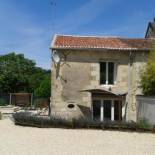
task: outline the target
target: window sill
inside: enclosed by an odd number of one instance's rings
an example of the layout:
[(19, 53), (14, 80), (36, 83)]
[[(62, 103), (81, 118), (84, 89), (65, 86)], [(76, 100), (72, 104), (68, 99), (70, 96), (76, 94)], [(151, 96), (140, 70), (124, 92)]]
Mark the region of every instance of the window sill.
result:
[(113, 87), (117, 84), (110, 85), (104, 84), (100, 84), (101, 87), (107, 87), (108, 88)]

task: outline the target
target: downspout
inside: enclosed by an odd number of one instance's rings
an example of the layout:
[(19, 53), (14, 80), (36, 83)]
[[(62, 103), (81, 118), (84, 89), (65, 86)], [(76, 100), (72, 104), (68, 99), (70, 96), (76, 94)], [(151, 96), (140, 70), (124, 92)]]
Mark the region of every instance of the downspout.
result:
[[(129, 56), (128, 69), (128, 105), (127, 104), (125, 109), (126, 109), (125, 115), (126, 114), (127, 114), (127, 109), (129, 105), (130, 107), (131, 103), (131, 90), (132, 86), (131, 79), (131, 61), (132, 55), (132, 51), (130, 51)], [(126, 118), (127, 120), (127, 115), (126, 116), (125, 120)], [(129, 110), (128, 113), (130, 114)], [(129, 115), (128, 114), (128, 116), (129, 116)], [(128, 117), (128, 119), (129, 119), (129, 118)]]
[(52, 86), (53, 78), (52, 74), (53, 72), (53, 66), (54, 68), (53, 63), (52, 57), (53, 51), (51, 48), (51, 94), (49, 108), (49, 116), (51, 116), (51, 113), (53, 101), (53, 95), (52, 97), (53, 93), (53, 88), (52, 90), (53, 84)]

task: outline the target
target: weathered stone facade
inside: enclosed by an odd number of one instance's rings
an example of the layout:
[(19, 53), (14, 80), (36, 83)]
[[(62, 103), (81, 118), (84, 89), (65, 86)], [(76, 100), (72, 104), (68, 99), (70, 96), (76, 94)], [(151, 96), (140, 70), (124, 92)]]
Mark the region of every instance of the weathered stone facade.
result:
[[(52, 83), (51, 102), (52, 114), (57, 115), (61, 117), (67, 118), (90, 117), (93, 115), (91, 110), (92, 106), (92, 100), (91, 93), (83, 91), (88, 89), (93, 88), (105, 87), (100, 85), (100, 67), (99, 63), (102, 61), (111, 61), (116, 63), (115, 70), (116, 74), (115, 80), (115, 84), (111, 86), (106, 86), (106, 87), (116, 91), (127, 92), (123, 105), (122, 109), (124, 119), (128, 120), (132, 120), (136, 121), (136, 94), (141, 94), (141, 89), (140, 91), (139, 86), (140, 74), (141, 70), (145, 64), (147, 57), (147, 53), (145, 52), (126, 51), (102, 50), (94, 51), (96, 50), (58, 50), (61, 59), (60, 63), (56, 64), (53, 61), (52, 74)], [(76, 106), (72, 108), (68, 108), (69, 103)]]

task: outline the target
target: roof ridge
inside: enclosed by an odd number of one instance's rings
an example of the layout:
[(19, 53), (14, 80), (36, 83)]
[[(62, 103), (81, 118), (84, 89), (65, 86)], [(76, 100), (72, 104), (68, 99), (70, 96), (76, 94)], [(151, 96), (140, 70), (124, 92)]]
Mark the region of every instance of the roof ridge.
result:
[(68, 36), (73, 37), (91, 37), (104, 38), (121, 38), (117, 36), (108, 36), (94, 35), (78, 35), (72, 34), (74, 35), (61, 34), (56, 34), (56, 36), (64, 36), (68, 37), (66, 36), (70, 37)]

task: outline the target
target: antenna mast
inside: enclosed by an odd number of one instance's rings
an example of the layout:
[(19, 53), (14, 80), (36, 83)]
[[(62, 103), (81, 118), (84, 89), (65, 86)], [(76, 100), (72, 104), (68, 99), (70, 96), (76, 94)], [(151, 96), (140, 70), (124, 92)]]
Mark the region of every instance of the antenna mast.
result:
[(52, 9), (52, 13), (51, 11), (52, 14), (51, 19), (52, 17), (51, 21), (52, 27), (51, 25), (52, 29), (52, 32), (54, 32), (55, 28), (55, 21), (56, 13), (55, 15), (56, 11), (56, 7), (57, 3), (56, 5), (56, 0), (51, 0), (50, 4)]

